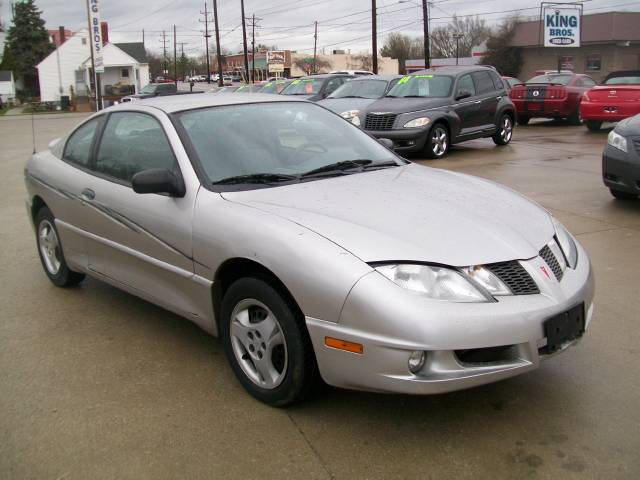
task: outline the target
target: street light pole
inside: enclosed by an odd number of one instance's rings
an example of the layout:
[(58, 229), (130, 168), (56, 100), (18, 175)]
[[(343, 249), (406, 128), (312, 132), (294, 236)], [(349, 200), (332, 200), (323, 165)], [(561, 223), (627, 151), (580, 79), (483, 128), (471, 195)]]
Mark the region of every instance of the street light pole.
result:
[(458, 65), (459, 61), (459, 41), (462, 37), (463, 39), (463, 34), (459, 33), (456, 33), (452, 35), (456, 42), (456, 65)]

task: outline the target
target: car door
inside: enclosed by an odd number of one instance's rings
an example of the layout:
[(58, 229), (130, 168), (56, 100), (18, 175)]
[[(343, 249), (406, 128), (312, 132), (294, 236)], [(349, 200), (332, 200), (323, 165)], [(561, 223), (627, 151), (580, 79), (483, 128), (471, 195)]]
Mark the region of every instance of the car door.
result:
[[(471, 135), (477, 131), (481, 122), (479, 118), (479, 106), (480, 102), (476, 96), (476, 89), (471, 74), (465, 74), (459, 77), (454, 92), (454, 101), (452, 106), (460, 120), (460, 126), (458, 136), (463, 137)], [(463, 92), (470, 93), (469, 97), (457, 99)]]
[(494, 129), (496, 121), (496, 114), (499, 101), (501, 97), (497, 93), (495, 85), (490, 72), (485, 70), (471, 73), (475, 85), (479, 103), (478, 117), (480, 129), (485, 130)]
[[(89, 254), (93, 270), (162, 305), (183, 312), (193, 313), (193, 300), (192, 213), (199, 186), (194, 188), (194, 181), (185, 181), (186, 195), (181, 198), (160, 194), (137, 194), (131, 187), (132, 176), (141, 171), (151, 169), (166, 169), (184, 178), (183, 172), (186, 164), (181, 168), (176, 157), (175, 149), (179, 147), (182, 158), (187, 157), (172, 126), (164, 114), (155, 115), (145, 111), (116, 111), (108, 115), (95, 150), (92, 167), (93, 175), (84, 189), (87, 201), (95, 215), (91, 233), (95, 244)], [(188, 179), (196, 175), (189, 170)], [(173, 139), (169, 140), (168, 131)]]

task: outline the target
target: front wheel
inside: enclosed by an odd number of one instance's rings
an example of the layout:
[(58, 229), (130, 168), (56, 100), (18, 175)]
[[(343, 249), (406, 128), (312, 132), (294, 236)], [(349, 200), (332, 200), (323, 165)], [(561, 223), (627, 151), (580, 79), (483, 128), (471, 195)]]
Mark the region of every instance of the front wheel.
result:
[(424, 153), (427, 158), (442, 158), (447, 154), (450, 144), (449, 134), (447, 128), (441, 123), (436, 123), (429, 132), (425, 146)]
[(500, 146), (507, 145), (511, 141), (513, 133), (513, 121), (510, 115), (504, 113), (501, 117), (499, 122), (496, 126), (496, 133), (492, 137), (495, 144)]
[(610, 190), (611, 194), (617, 199), (624, 200), (631, 200), (635, 199), (639, 196), (638, 195), (625, 192), (619, 190), (611, 189)]
[(586, 123), (588, 130), (593, 131), (599, 131), (603, 122), (601, 121), (587, 120)]
[(227, 357), (237, 378), (246, 390), (257, 399), (272, 406), (284, 406), (300, 400), (308, 393), (315, 382), (317, 368), (312, 345), (302, 315), (290, 299), (260, 278), (241, 278), (230, 286), (222, 301), (220, 329)]

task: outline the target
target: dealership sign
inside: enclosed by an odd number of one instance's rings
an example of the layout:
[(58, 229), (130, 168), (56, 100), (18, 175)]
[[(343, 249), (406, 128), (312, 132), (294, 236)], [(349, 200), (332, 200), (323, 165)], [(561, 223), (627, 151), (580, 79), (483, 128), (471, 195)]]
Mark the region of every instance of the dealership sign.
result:
[(88, 0), (89, 14), (89, 24), (91, 45), (93, 56), (95, 72), (100, 73), (104, 73), (104, 66), (102, 52), (103, 45), (100, 21), (100, 7), (99, 0)]
[(267, 51), (267, 57), (268, 71), (272, 73), (280, 73), (284, 72), (285, 58), (285, 51)]
[(581, 18), (581, 9), (577, 8), (559, 8), (556, 6), (544, 6), (542, 19), (544, 32), (544, 47), (580, 47)]

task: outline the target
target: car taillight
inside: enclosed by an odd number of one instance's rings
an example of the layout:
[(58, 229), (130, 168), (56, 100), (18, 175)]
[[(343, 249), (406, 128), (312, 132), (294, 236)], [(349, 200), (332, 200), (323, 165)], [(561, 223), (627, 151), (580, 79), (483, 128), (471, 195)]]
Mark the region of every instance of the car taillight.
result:
[(563, 87), (549, 87), (547, 90), (546, 94), (546, 98), (551, 99), (561, 99), (566, 97), (566, 89)]
[(511, 91), (509, 93), (510, 98), (514, 99), (520, 99), (524, 98), (524, 94), (526, 90), (526, 89), (519, 87), (513, 87)]

